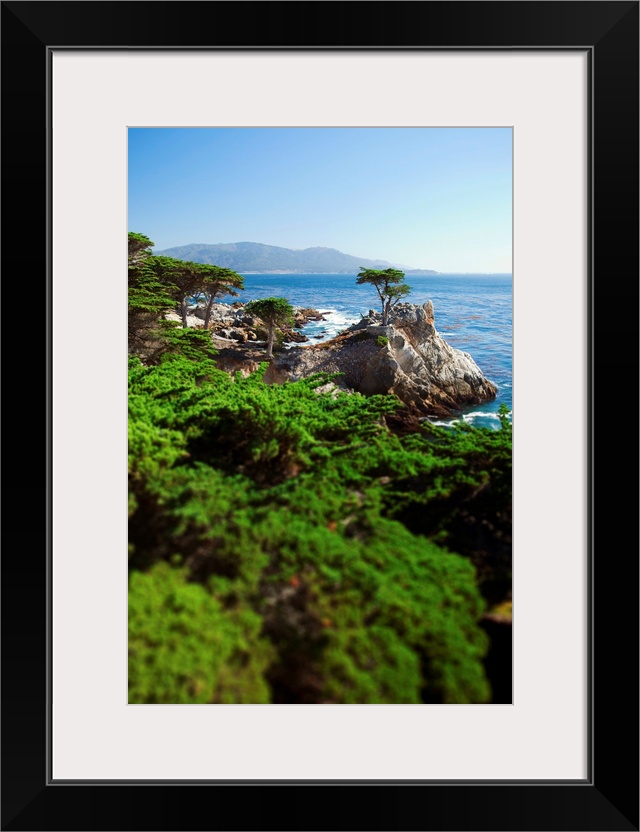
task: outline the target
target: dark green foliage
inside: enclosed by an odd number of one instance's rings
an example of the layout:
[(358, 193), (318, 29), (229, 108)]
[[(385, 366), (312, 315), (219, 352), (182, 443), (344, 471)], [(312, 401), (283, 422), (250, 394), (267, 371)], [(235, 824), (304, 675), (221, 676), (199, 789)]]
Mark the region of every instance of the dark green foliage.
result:
[(155, 244), (145, 235), (134, 232), (128, 232), (128, 257), (129, 265), (133, 265), (139, 262), (143, 259), (151, 255), (151, 249)]
[(436, 427), (426, 422), (422, 434), (410, 434), (402, 440), (403, 447), (414, 461), (413, 466), (396, 477), (386, 486), (384, 499), (388, 515), (399, 520), (414, 533), (428, 536), (470, 558), (476, 567), (483, 594), (492, 604), (503, 600), (511, 585), (512, 537), (512, 428), (505, 409), (501, 413), (501, 430), (475, 429), (463, 421), (450, 428)]
[(197, 329), (184, 329), (172, 321), (161, 321), (160, 325), (163, 341), (163, 351), (161, 359), (165, 361), (170, 360), (177, 356), (184, 357), (196, 362), (204, 362), (204, 366), (211, 368), (215, 365), (209, 363), (217, 353), (212, 343), (211, 337), (209, 332)]
[[(145, 366), (132, 358), (130, 370), (130, 563), (133, 606), (130, 669), (131, 701), (403, 703), (488, 701), (490, 694), (482, 666), (487, 640), (478, 623), (484, 608), (471, 561), (442, 547), (455, 548), (449, 530), (465, 507), (476, 506), (474, 492), (491, 494), (481, 509), (488, 516), (510, 504), (509, 460), (510, 428), (505, 415), (502, 431), (432, 428), (401, 438), (389, 432), (384, 419), (399, 407), (393, 397), (319, 393), (317, 388), (332, 378), (327, 375), (279, 386), (264, 384), (261, 371), (247, 378), (227, 376), (206, 359), (190, 358), (184, 352), (169, 353), (158, 366)], [(430, 520), (419, 528), (422, 513)]]
[(229, 269), (223, 269), (215, 265), (194, 263), (163, 256), (151, 256), (148, 260), (148, 266), (167, 295), (171, 298), (175, 307), (181, 316), (183, 327), (187, 327), (188, 300), (202, 297), (205, 301), (205, 329), (209, 324), (212, 306), (215, 300), (225, 294), (238, 295), (237, 289), (244, 289), (244, 278)]
[(162, 334), (159, 328), (159, 322), (164, 312), (170, 310), (174, 304), (172, 298), (151, 267), (152, 257), (150, 248), (154, 243), (142, 234), (129, 232), (128, 237), (128, 338), (129, 352), (150, 359), (158, 355), (162, 348)]
[(179, 355), (195, 361), (209, 361), (215, 354), (209, 335), (203, 331), (180, 328), (177, 322), (166, 320), (165, 314), (179, 305), (186, 321), (186, 298), (188, 292), (209, 293), (210, 302), (221, 293), (232, 291), (231, 284), (241, 286), (242, 278), (236, 281), (232, 273), (226, 274), (227, 270), (219, 270), (215, 267), (190, 264), (152, 256), (150, 248), (154, 244), (145, 235), (129, 232), (128, 237), (128, 341), (130, 354), (140, 356), (149, 364), (157, 363), (168, 357)]
[(213, 305), (216, 300), (224, 295), (239, 296), (238, 290), (244, 290), (244, 277), (228, 268), (222, 268), (218, 266), (214, 266), (205, 272), (205, 279), (201, 291), (201, 295), (205, 301), (205, 309), (204, 328), (207, 329), (210, 323)]

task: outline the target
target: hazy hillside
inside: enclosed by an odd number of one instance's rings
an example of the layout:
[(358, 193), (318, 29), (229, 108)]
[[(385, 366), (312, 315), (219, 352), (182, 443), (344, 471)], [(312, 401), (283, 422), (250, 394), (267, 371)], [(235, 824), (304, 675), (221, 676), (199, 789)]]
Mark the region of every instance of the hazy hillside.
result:
[[(251, 242), (217, 244), (192, 244), (166, 249), (155, 253), (193, 262), (214, 264), (232, 269), (240, 273), (255, 272), (259, 273), (278, 272), (307, 273), (357, 273), (361, 267), (370, 268), (382, 268), (395, 267), (407, 270), (409, 267), (380, 260), (371, 260), (350, 255), (331, 248), (319, 247), (297, 250)], [(437, 273), (429, 270), (420, 270), (421, 273), (430, 274)]]

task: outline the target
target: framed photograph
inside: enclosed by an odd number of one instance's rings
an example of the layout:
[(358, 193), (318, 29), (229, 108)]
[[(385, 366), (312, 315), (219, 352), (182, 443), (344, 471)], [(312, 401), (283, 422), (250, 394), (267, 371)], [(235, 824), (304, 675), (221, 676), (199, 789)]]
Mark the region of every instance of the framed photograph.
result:
[[(11, 438), (28, 435), (8, 476), (12, 511), (5, 514), (3, 683), (4, 687), (2, 829), (229, 829), (638, 830), (637, 492), (629, 487), (624, 462), (637, 458), (637, 414), (625, 407), (630, 383), (637, 386), (638, 236), (638, 2), (201, 3), (3, 2), (4, 273), (37, 275), (38, 292), (18, 296), (42, 313), (35, 325), (12, 314), (4, 380), (17, 399), (7, 408)], [(368, 178), (356, 179), (369, 153), (407, 158), (404, 173), (420, 170), (414, 137), (435, 130), (449, 142), (429, 145), (443, 180), (450, 164), (466, 182), (455, 211), (475, 210), (477, 256), (489, 230), (497, 168), (510, 167), (513, 340), (513, 640), (505, 652), (510, 689), (495, 696), (457, 655), (438, 677), (436, 653), (417, 656), (384, 629), (385, 673), (354, 682), (337, 647), (320, 683), (306, 672), (272, 678), (269, 699), (253, 653), (230, 680), (175, 687), (167, 670), (183, 660), (174, 644), (162, 668), (148, 661), (127, 694), (127, 657), (171, 624), (167, 606), (155, 621), (143, 593), (163, 591), (140, 582), (135, 637), (127, 639), (127, 528), (124, 459), (127, 447), (127, 331), (124, 231), (155, 235), (140, 224), (166, 201), (175, 219), (193, 217), (194, 187), (229, 206), (215, 215), (219, 227), (234, 210), (267, 214), (270, 194), (251, 159), (269, 155), (260, 141), (285, 137), (289, 155), (270, 185), (275, 199), (292, 198), (315, 157), (299, 137), (346, 143), (342, 184), (353, 182), (353, 199), (333, 185), (337, 216), (355, 217), (377, 193)], [(471, 271), (446, 235), (447, 195), (433, 186), (430, 222), (442, 232), (424, 231), (440, 263), (414, 262), (391, 250), (387, 262), (362, 263), (362, 283), (379, 290), (379, 275), (424, 269)], [(212, 632), (197, 616), (228, 623), (219, 606), (203, 608), (197, 582), (185, 579), (183, 620), (196, 651)], [(354, 631), (362, 596), (351, 593), (316, 614), (330, 641), (335, 615)], [(151, 515), (137, 515), (136, 558), (160, 549), (163, 533)], [(288, 271), (280, 264), (253, 270), (248, 259), (228, 267), (260, 296), (280, 294), (267, 279), (261, 293), (251, 272)], [(459, 571), (439, 563), (443, 598), (470, 599)], [(181, 241), (165, 232), (153, 268), (199, 259), (172, 249)], [(386, 354), (395, 321), (371, 317), (362, 330)], [(387, 189), (406, 210), (412, 194), (401, 185), (400, 168), (387, 163)], [(376, 641), (387, 618), (373, 617), (353, 642), (365, 653)], [(228, 159), (220, 142), (197, 143), (224, 130), (237, 164), (209, 168), (211, 153)], [(170, 331), (180, 333), (190, 302), (209, 295), (193, 286), (180, 296), (184, 315)], [(284, 588), (294, 596), (310, 574), (296, 562)], [(271, 353), (273, 332), (248, 322), (240, 335), (264, 340)], [(221, 570), (216, 579), (236, 605), (234, 577)], [(177, 156), (166, 148), (177, 137), (198, 139)], [(245, 640), (253, 621), (245, 610), (233, 625)], [(323, 547), (332, 522), (313, 504), (308, 517), (321, 517)], [(141, 470), (155, 458), (146, 434), (141, 441)], [(505, 135), (509, 152), (496, 163), (492, 144)], [(441, 626), (453, 644), (461, 621), (453, 617)], [(46, 414), (46, 430), (26, 428), (32, 413)], [(290, 249), (325, 244), (292, 235)], [(451, 601), (434, 599), (432, 623)], [(215, 337), (236, 341), (222, 320)], [(34, 504), (46, 522), (34, 535)], [(480, 271), (509, 271), (487, 259)], [(293, 526), (298, 510), (281, 498)], [(281, 534), (272, 510), (268, 534)], [(488, 407), (483, 418), (507, 419)], [(338, 181), (325, 164), (324, 182)], [(490, 169), (484, 180), (471, 163)]]

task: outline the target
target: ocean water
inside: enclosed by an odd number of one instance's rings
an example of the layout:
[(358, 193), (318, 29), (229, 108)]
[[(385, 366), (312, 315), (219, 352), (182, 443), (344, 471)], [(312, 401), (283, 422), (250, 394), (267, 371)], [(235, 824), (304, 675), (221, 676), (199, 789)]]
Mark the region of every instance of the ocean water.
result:
[[(451, 346), (469, 353), (487, 378), (498, 386), (498, 396), (493, 402), (467, 409), (458, 417), (477, 426), (499, 428), (497, 412), (502, 402), (512, 408), (512, 275), (439, 274), (424, 276), (406, 276), (406, 282), (412, 289), (406, 300), (417, 305), (431, 300), (434, 306), (436, 330)], [(311, 322), (302, 330), (314, 344), (330, 339), (351, 324), (356, 322), (371, 309), (380, 311), (379, 299), (373, 287), (356, 284), (356, 275), (302, 274), (249, 274), (245, 276), (245, 289), (240, 298), (229, 298), (228, 302), (235, 300), (250, 300), (273, 296), (286, 298), (293, 306), (317, 308), (328, 319), (323, 322)]]

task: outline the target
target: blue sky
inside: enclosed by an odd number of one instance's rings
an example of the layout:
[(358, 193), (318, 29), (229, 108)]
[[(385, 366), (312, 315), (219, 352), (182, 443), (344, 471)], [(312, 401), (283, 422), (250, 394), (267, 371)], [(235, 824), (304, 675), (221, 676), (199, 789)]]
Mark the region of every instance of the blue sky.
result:
[(129, 230), (145, 234), (155, 242), (157, 250), (194, 243), (256, 242), (298, 249), (316, 246), (331, 247), (356, 256), (445, 272), (512, 272), (512, 132), (510, 128), (130, 128), (129, 133)]

